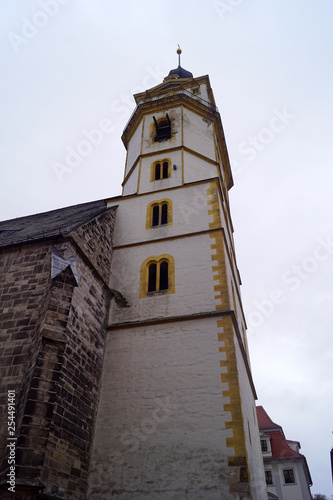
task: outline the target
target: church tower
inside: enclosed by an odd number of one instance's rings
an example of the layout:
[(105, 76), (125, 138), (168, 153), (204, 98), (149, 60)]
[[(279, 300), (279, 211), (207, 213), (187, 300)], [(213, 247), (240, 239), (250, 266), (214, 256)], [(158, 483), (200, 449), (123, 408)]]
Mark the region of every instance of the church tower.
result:
[(122, 135), (127, 152), (122, 196), (108, 201), (110, 207), (117, 206), (110, 287), (121, 292), (129, 304), (125, 309), (111, 303), (104, 359), (103, 374), (91, 465), (89, 499), (129, 498), (144, 499), (267, 499), (255, 404), (256, 396), (251, 374), (240, 290), (241, 282), (236, 260), (228, 194), (233, 182), (222, 124), (208, 76), (195, 77), (180, 66), (180, 48), (179, 65), (157, 86), (135, 96), (136, 107)]

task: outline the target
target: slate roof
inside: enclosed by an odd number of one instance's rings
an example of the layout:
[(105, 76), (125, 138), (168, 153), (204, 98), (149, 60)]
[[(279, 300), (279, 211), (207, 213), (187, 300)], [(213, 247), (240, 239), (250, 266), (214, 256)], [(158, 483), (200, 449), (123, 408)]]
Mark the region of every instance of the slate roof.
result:
[(0, 222), (0, 247), (10, 246), (9, 245), (58, 236), (65, 236), (82, 225), (114, 207), (107, 207), (106, 200), (100, 200), (72, 206), (51, 211)]

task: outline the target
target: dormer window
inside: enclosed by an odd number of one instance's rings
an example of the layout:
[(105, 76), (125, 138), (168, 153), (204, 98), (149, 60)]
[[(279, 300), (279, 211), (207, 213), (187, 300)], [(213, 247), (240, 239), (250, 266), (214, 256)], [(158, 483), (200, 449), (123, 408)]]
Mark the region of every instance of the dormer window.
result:
[(266, 439), (261, 439), (261, 448), (262, 452), (266, 452), (268, 451), (268, 447)]
[(154, 116), (153, 118), (155, 125), (155, 136), (154, 138), (155, 142), (159, 142), (170, 139), (171, 137), (171, 121), (168, 114), (166, 113), (165, 115), (160, 117), (157, 120)]

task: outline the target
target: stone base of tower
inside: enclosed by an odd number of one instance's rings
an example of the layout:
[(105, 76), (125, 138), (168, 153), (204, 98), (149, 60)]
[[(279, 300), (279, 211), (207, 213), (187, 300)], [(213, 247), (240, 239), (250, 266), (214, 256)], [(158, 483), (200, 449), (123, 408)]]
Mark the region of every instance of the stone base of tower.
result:
[[(221, 375), (227, 371), (224, 361), (226, 355), (221, 350), (220, 326), (217, 320), (221, 318), (215, 314), (207, 317), (125, 328), (113, 329), (109, 332), (105, 354), (101, 395), (93, 450), (88, 498), (92, 500), (106, 500), (110, 498), (129, 499), (222, 499), (239, 500), (268, 498), (251, 491), (248, 457), (234, 455), (238, 440), (243, 440), (244, 430), (243, 422), (233, 418), (232, 411), (226, 409), (235, 390)], [(255, 428), (256, 423), (251, 409), (246, 428)], [(254, 429), (253, 436), (260, 461), (261, 454)]]

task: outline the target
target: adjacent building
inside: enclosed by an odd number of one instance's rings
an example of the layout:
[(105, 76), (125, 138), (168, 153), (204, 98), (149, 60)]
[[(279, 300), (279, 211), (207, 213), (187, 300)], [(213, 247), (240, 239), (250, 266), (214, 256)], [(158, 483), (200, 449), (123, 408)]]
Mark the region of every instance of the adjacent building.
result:
[(312, 496), (310, 490), (312, 483), (311, 477), (305, 456), (299, 453), (301, 447), (299, 441), (286, 440), (282, 427), (274, 423), (270, 418), (262, 406), (257, 406), (257, 413), (260, 432), (261, 446), (264, 461), (265, 475), (268, 493), (268, 499), (289, 500), (311, 500)]

